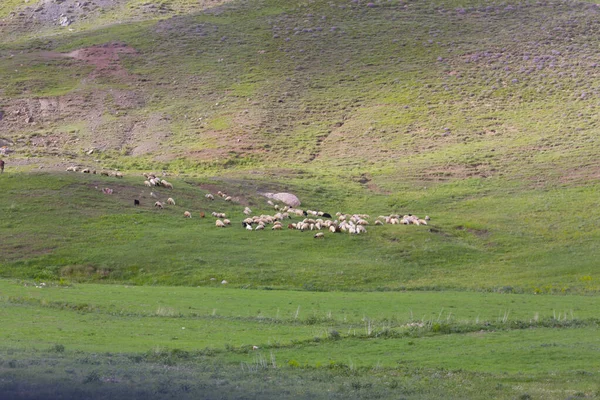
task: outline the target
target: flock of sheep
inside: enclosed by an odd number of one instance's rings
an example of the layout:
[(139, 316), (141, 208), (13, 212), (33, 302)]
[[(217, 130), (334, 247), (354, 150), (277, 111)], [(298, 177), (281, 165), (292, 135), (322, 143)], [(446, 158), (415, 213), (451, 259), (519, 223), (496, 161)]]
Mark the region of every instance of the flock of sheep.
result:
[[(367, 232), (367, 226), (371, 225), (370, 216), (365, 214), (346, 214), (339, 212), (334, 217), (327, 212), (311, 210), (306, 210), (275, 204), (270, 199), (266, 203), (276, 211), (273, 215), (269, 214), (254, 215), (250, 207), (245, 207), (241, 213), (246, 216), (241, 223), (242, 227), (248, 231), (271, 230), (283, 230), (286, 223), (286, 229), (302, 231), (315, 231), (314, 239), (325, 238), (324, 230), (333, 233), (363, 234)], [(403, 215), (394, 214), (390, 215), (380, 215), (373, 221), (372, 225), (396, 224), (411, 225), (427, 225), (429, 220), (428, 215), (423, 219), (411, 214)], [(157, 177), (153, 174), (145, 174), (144, 185), (148, 187), (159, 186), (172, 189), (173, 185), (165, 180)], [(231, 220), (227, 218), (226, 212), (212, 212), (211, 216), (215, 218), (215, 226), (222, 229), (233, 225)], [(234, 198), (219, 190), (216, 195), (228, 202), (232, 202)], [(175, 200), (170, 196), (166, 201), (166, 205), (175, 205)], [(207, 193), (204, 198), (215, 201), (215, 194)], [(166, 206), (162, 202), (156, 201), (154, 206), (161, 209)], [(183, 217), (192, 219), (192, 213), (184, 210)], [(296, 222), (291, 221), (293, 217), (299, 217), (303, 219)], [(200, 217), (205, 219), (205, 213), (201, 212)], [(139, 201), (135, 199), (135, 204), (139, 206)]]
[[(92, 174), (97, 174), (97, 171), (94, 169), (86, 167), (83, 168), (78, 166), (72, 165), (66, 168), (67, 173), (68, 172), (78, 172)], [(117, 177), (118, 178), (123, 178), (123, 174), (121, 172), (117, 171), (109, 171), (103, 170), (99, 172), (100, 175)]]

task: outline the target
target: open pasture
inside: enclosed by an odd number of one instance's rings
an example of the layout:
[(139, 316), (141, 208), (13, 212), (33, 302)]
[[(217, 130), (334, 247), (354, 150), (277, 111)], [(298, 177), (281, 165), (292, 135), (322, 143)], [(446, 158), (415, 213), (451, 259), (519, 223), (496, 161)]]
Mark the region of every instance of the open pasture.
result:
[[(4, 210), (1, 272), (6, 277), (46, 280), (123, 282), (135, 284), (214, 286), (225, 280), (234, 287), (316, 290), (348, 290), (461, 289), (524, 293), (592, 293), (597, 291), (598, 281), (594, 268), (598, 250), (596, 239), (600, 233), (596, 216), (584, 217), (588, 206), (571, 210), (572, 204), (593, 204), (596, 200), (592, 188), (574, 188), (543, 194), (532, 190), (511, 195), (488, 181), (442, 185), (412, 200), (410, 191), (404, 196), (371, 196), (354, 187), (354, 195), (343, 196), (350, 190), (343, 185), (334, 186), (331, 197), (322, 187), (285, 186), (306, 199), (305, 207), (334, 212), (365, 213), (371, 215), (367, 235), (327, 234), (323, 241), (313, 239), (314, 233), (294, 230), (247, 232), (242, 225), (244, 207), (241, 203), (206, 199), (200, 182), (172, 179), (176, 189), (154, 189), (143, 186), (143, 177), (128, 176), (124, 180), (81, 173), (4, 175), (1, 179), (5, 189), (0, 195), (0, 206)], [(251, 186), (266, 182), (238, 181), (230, 186), (224, 181), (220, 183), (210, 182), (211, 188), (218, 186), (250, 206), (256, 215), (276, 212)], [(423, 216), (429, 214), (433, 217), (428, 226), (396, 225), (373, 226), (376, 215), (412, 213)], [(216, 228), (212, 211), (225, 213), (233, 224), (226, 228)], [(151, 192), (164, 201), (169, 197), (176, 198), (176, 205), (157, 210)], [(450, 206), (444, 193), (457, 193)], [(115, 190), (110, 196), (101, 192), (105, 186)], [(184, 211), (191, 211), (193, 218), (183, 218)], [(565, 212), (581, 217), (562, 218)], [(577, 263), (566, 262), (577, 253)], [(142, 202), (139, 208), (132, 203), (137, 198)], [(540, 218), (527, 217), (539, 212)]]
[[(287, 1), (95, 0), (83, 5), (73, 0), (36, 2), (0, 1), (0, 144), (7, 167), (0, 180), (0, 399), (84, 398), (97, 399), (223, 398), (558, 399), (599, 398), (598, 307), (600, 242), (598, 105), (600, 82), (597, 55), (600, 34), (597, 3), (566, 0), (495, 2), (485, 0)], [(324, 239), (314, 240), (314, 231), (248, 231), (241, 225), (245, 206), (255, 215), (276, 213), (259, 192), (292, 192), (301, 199), (303, 209), (371, 215), (366, 234), (324, 233)], [(432, 217), (427, 226), (373, 225), (377, 215), (409, 214)], [(164, 172), (173, 189), (144, 186), (143, 171)], [(64, 172), (70, 165), (99, 171), (123, 171), (124, 177)], [(217, 229), (212, 212), (225, 213), (233, 225)], [(232, 196), (232, 202), (204, 197), (220, 189)], [(58, 23), (64, 12), (70, 19), (67, 27)]]

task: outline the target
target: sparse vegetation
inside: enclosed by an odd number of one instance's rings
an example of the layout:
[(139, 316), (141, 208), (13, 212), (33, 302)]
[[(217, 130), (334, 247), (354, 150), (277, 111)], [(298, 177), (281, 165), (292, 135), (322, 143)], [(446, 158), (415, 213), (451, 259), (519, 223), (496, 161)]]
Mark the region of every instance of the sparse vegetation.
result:
[[(137, 0), (26, 3), (10, 0), (0, 1), (0, 144), (7, 169), (0, 177), (0, 303), (2, 345), (0, 349), (0, 398), (261, 398), (554, 399), (598, 397), (598, 263), (600, 243), (598, 105), (600, 81), (596, 48), (600, 38), (597, 3), (560, 0), (495, 3), (486, 0), (372, 1), (347, 0), (292, 2), (277, 0), (217, 1), (166, 0), (153, 3)], [(284, 191), (298, 195), (304, 208), (381, 215), (412, 213), (433, 217), (427, 226), (371, 225), (366, 235), (325, 234), (325, 240), (293, 230), (247, 232), (240, 223), (246, 205), (257, 215), (274, 211), (259, 192)], [(144, 187), (142, 171), (164, 172), (173, 189)], [(226, 213), (233, 225), (216, 230), (212, 211)], [(232, 195), (234, 202), (204, 197), (219, 190)], [(97, 174), (64, 172), (71, 165)]]

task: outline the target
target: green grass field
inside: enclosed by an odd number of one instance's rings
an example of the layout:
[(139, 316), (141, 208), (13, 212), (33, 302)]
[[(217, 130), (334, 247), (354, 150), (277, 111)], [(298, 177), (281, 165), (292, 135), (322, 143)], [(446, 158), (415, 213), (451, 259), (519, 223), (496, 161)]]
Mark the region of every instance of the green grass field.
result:
[[(70, 0), (33, 5), (11, 0), (0, 3), (0, 145), (6, 146), (6, 168), (0, 179), (0, 399), (66, 398), (242, 398), (571, 399), (600, 397), (598, 353), (598, 310), (600, 244), (598, 105), (600, 81), (596, 47), (600, 39), (597, 3), (569, 1), (495, 3), (483, 0), (289, 2), (276, 0), (214, 2), (126, 0), (81, 6)], [(295, 230), (247, 232), (241, 225), (245, 205), (256, 215), (275, 213), (261, 192), (294, 192), (305, 209), (371, 215), (366, 235), (326, 234), (322, 241)], [(374, 225), (375, 216), (397, 214), (430, 215), (428, 226)], [(164, 172), (174, 189), (144, 187), (142, 172)], [(124, 178), (64, 172), (71, 165), (125, 174)], [(225, 212), (233, 226), (218, 230), (211, 212)], [(218, 190), (231, 194), (233, 202), (203, 197)], [(67, 28), (57, 24), (58, 16), (66, 11), (73, 20)], [(177, 203), (160, 210), (152, 205), (170, 197)]]

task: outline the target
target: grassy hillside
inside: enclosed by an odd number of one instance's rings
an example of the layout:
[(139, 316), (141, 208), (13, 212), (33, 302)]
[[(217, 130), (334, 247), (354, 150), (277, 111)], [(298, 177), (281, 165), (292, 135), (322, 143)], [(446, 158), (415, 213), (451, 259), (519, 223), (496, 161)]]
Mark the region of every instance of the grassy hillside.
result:
[[(441, 186), (437, 189), (394, 195), (370, 195), (368, 190), (339, 183), (315, 184), (310, 187), (281, 182), (278, 186), (299, 194), (307, 208), (372, 214), (411, 213), (423, 216), (430, 213), (433, 217), (428, 226), (385, 225), (368, 227), (367, 235), (329, 234), (323, 242), (312, 238), (315, 233), (293, 230), (248, 232), (242, 226), (244, 204), (249, 204), (255, 215), (274, 212), (257, 192), (276, 184), (261, 180), (217, 181), (173, 180), (176, 189), (145, 188), (142, 177), (115, 178), (77, 173), (43, 174), (5, 174), (1, 176), (0, 207), (3, 211), (0, 271), (3, 276), (44, 280), (124, 282), (136, 284), (215, 286), (225, 279), (234, 287), (315, 290), (350, 290), (461, 289), (524, 293), (596, 293), (598, 289), (597, 265), (599, 232), (598, 216), (585, 215), (596, 205), (595, 186), (538, 192), (530, 191), (508, 192), (494, 183), (473, 179)], [(238, 201), (207, 200), (200, 185), (218, 187), (234, 196)], [(225, 212), (233, 223), (229, 228), (217, 230), (212, 212)], [(176, 205), (160, 210), (153, 206), (157, 199), (165, 202), (168, 197), (176, 199)], [(101, 193), (105, 186), (114, 189), (112, 196)], [(193, 213), (193, 219), (183, 218), (184, 210)], [(134, 207), (133, 198), (141, 199), (141, 207)], [(568, 211), (572, 218), (561, 217)], [(199, 218), (202, 211), (208, 218)], [(289, 223), (301, 220), (296, 216)]]
[[(215, 173), (222, 167), (238, 169), (275, 168), (281, 165), (323, 173), (324, 169), (347, 180), (352, 174), (366, 174), (381, 190), (398, 191), (407, 182), (432, 185), (467, 177), (502, 178), (534, 187), (579, 184), (598, 177), (596, 115), (598, 79), (593, 44), (598, 33), (596, 5), (572, 2), (524, 3), (500, 6), (489, 3), (401, 2), (362, 3), (341, 1), (298, 4), (269, 1), (234, 4), (166, 18), (127, 23), (126, 14), (109, 9), (102, 18), (118, 23), (73, 24), (71, 33), (63, 30), (34, 39), (25, 34), (4, 42), (0, 67), (3, 77), (4, 137), (14, 143), (15, 159), (27, 157), (32, 164), (47, 164), (49, 155), (92, 164), (124, 168), (161, 169), (192, 173)], [(69, 53), (92, 46), (104, 46), (96, 56)], [(116, 42), (130, 51), (114, 49)], [(95, 148), (91, 157), (83, 152)]]
[[(600, 8), (592, 2), (564, 1), (493, 2), (480, 0), (380, 1), (345, 0), (293, 2), (276, 0), (204, 1), (75, 0), (28, 2), (7, 0), (0, 3), (0, 157), (8, 163), (0, 181), (0, 312), (3, 322), (0, 368), (0, 398), (321, 398), (482, 398), (531, 399), (598, 398), (597, 348), (600, 239), (598, 136)], [(304, 209), (372, 215), (365, 235), (327, 234), (317, 241), (312, 231), (246, 231), (241, 224), (245, 205), (256, 215), (275, 213), (260, 192), (296, 193)], [(428, 226), (374, 225), (375, 216), (397, 214), (431, 215)], [(145, 187), (142, 172), (154, 171), (174, 184), (174, 189)], [(233, 226), (217, 229), (212, 212), (225, 212)], [(233, 202), (203, 197), (220, 189), (233, 196)], [(72, 165), (98, 170), (97, 175), (65, 172)], [(160, 210), (152, 205), (170, 197), (177, 203)], [(124, 179), (99, 174), (120, 170)]]

